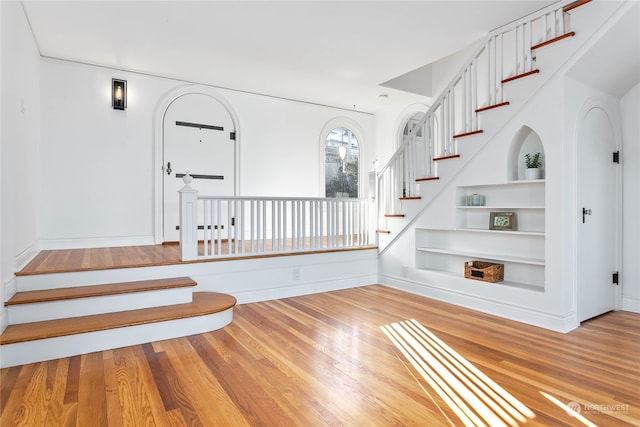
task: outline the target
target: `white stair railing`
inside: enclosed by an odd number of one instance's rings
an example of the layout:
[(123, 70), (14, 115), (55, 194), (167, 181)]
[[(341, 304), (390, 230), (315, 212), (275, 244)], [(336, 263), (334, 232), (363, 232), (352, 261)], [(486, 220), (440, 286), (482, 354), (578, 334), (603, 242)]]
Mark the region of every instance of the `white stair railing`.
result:
[(567, 32), (568, 14), (562, 9), (573, 2), (562, 2), (550, 6), (521, 19), (508, 24), (491, 32), (482, 44), (436, 100), (418, 123), (409, 131), (409, 135), (383, 168), (377, 173), (377, 229), (386, 229), (385, 214), (400, 213), (400, 198), (420, 197), (420, 186), (415, 179), (438, 177), (437, 160), (458, 155), (457, 138), (481, 131), (477, 114), (479, 109), (501, 105), (504, 101), (502, 87), (505, 80), (535, 72), (535, 52), (532, 47), (563, 35)]
[(180, 192), (181, 207), (180, 230), (181, 255), (182, 261), (226, 257), (255, 256), (299, 252), (309, 252), (345, 248), (369, 247), (373, 244), (370, 213), (371, 200), (343, 198), (227, 197), (199, 195), (191, 188), (188, 173), (185, 177), (185, 186)]

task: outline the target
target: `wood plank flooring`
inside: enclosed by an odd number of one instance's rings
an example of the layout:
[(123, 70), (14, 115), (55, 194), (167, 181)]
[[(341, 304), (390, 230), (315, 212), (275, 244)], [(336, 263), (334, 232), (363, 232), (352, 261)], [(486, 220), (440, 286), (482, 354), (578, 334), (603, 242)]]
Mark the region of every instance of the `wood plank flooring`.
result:
[[(456, 412), (385, 335), (382, 326), (412, 318), (455, 352), (471, 364), (534, 413), (534, 418), (526, 420), (526, 426), (639, 426), (640, 420), (640, 315), (626, 312), (610, 313), (582, 324), (580, 328), (567, 334), (556, 333), (405, 293), (380, 285), (236, 306), (234, 322), (223, 329), (204, 334), (4, 369), (0, 373), (1, 426), (340, 426), (463, 426)], [(580, 408), (584, 422), (553, 402)]]
[[(207, 262), (274, 257), (357, 250), (366, 250), (378, 248), (375, 246), (369, 246), (315, 250), (298, 250), (287, 253), (278, 252), (270, 253), (254, 254), (248, 249), (244, 256), (235, 255), (223, 256), (219, 258), (191, 261), (180, 261), (180, 246), (176, 244), (161, 244), (159, 245), (150, 245), (119, 247), (54, 250), (46, 250), (42, 251), (20, 271), (16, 272), (16, 276), (82, 271), (169, 265), (203, 262)], [(289, 239), (287, 248), (292, 251), (292, 243)], [(223, 246), (223, 253), (227, 253), (227, 242)], [(265, 249), (270, 251), (270, 245)]]

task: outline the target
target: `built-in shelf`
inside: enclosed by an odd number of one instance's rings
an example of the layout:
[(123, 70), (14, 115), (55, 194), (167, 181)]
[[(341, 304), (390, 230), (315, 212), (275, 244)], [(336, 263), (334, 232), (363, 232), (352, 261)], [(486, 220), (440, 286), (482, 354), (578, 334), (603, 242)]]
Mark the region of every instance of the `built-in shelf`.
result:
[(475, 252), (471, 252), (425, 247), (418, 247), (417, 250), (423, 252), (436, 253), (462, 257), (467, 258), (485, 260), (504, 262), (509, 262), (533, 265), (544, 266), (546, 260), (537, 258), (510, 256), (503, 254), (498, 254)]
[[(492, 184), (475, 184), (456, 187), (456, 219), (455, 228), (445, 229), (416, 229), (416, 267), (425, 271), (435, 272), (464, 280), (473, 281), (464, 277), (464, 266), (467, 261), (479, 260), (505, 264), (505, 280), (495, 284), (529, 290), (544, 291), (545, 281), (545, 179), (528, 181), (510, 181)], [(516, 219), (516, 226), (514, 230), (490, 230), (491, 212), (514, 212)], [(484, 204), (480, 206), (470, 205), (470, 197), (477, 194), (484, 196)]]
[(429, 271), (430, 274), (434, 274), (439, 275), (443, 277), (451, 277), (467, 281), (470, 283), (485, 283), (496, 286), (502, 286), (512, 288), (522, 289), (530, 291), (540, 292), (544, 292), (544, 287), (536, 285), (517, 282), (510, 281), (494, 282), (496, 283), (482, 282), (477, 280), (464, 278), (464, 274), (460, 273), (423, 268), (423, 270)]
[(494, 230), (474, 228), (461, 228), (457, 229), (457, 231), (477, 233), (486, 233), (495, 234), (510, 235), (514, 235), (533, 236), (544, 237), (545, 233), (540, 231), (523, 231), (517, 230), (513, 231), (505, 230)]
[(468, 206), (457, 206), (458, 209), (467, 209), (490, 210), (513, 210), (534, 209), (543, 210), (546, 208), (543, 206)]
[(458, 188), (464, 188), (487, 187), (498, 187), (518, 185), (544, 184), (546, 179), (539, 179), (537, 180), (515, 180), (507, 181), (499, 183), (481, 184), (475, 184), (467, 185)]

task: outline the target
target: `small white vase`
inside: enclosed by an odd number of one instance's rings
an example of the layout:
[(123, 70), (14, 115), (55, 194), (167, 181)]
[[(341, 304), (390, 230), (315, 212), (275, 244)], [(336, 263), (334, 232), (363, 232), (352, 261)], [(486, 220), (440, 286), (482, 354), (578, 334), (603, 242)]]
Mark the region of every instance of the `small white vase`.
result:
[(525, 179), (528, 180), (536, 180), (541, 179), (541, 169), (539, 168), (526, 168), (525, 171)]

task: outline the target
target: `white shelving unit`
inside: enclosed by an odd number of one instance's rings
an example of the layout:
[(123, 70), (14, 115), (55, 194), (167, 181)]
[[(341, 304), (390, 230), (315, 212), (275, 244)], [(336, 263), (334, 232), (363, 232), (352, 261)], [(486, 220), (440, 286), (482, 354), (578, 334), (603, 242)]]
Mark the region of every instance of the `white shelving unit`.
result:
[[(456, 229), (416, 229), (416, 267), (463, 278), (464, 266), (465, 261), (477, 260), (501, 263), (505, 264), (505, 281), (500, 284), (532, 290), (543, 291), (545, 279), (545, 180), (534, 181), (513, 181), (505, 183), (461, 186), (456, 189), (457, 200), (456, 213)], [(512, 231), (489, 229), (490, 212), (512, 212), (516, 214), (516, 229)], [(467, 206), (467, 195), (480, 194), (485, 197), (485, 206)]]

